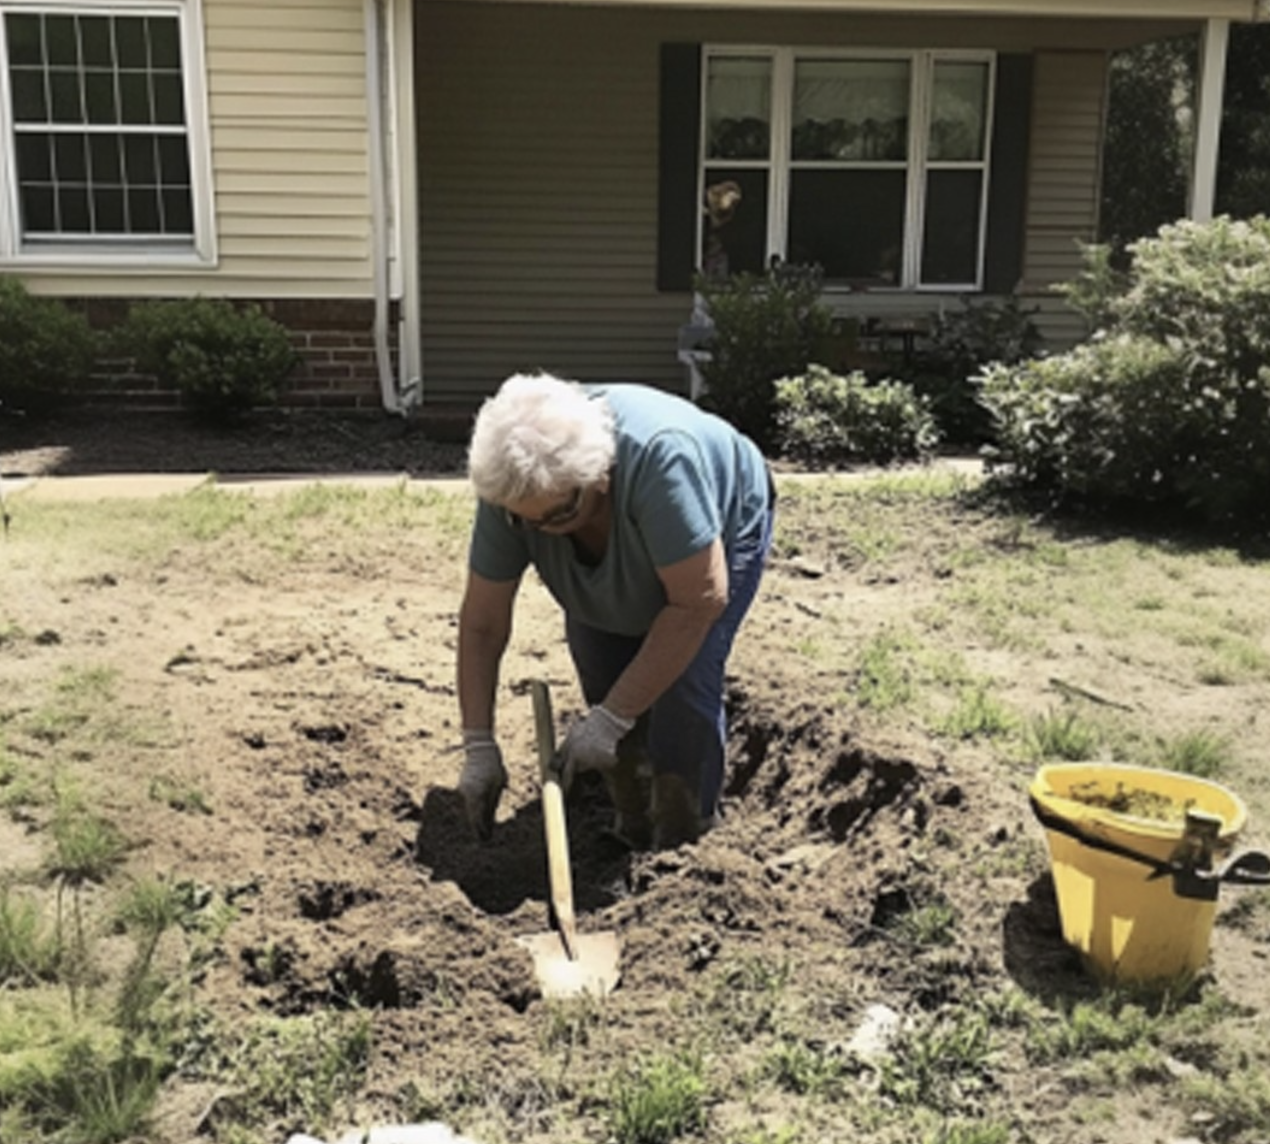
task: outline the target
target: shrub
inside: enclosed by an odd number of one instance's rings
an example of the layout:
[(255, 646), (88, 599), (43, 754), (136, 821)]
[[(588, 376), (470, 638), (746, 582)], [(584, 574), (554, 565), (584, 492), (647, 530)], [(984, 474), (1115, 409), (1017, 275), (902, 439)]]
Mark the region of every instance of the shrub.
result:
[(97, 340), (84, 317), (68, 309), (60, 300), (32, 296), (19, 280), (0, 275), (0, 405), (32, 412), (45, 412), (79, 386), (89, 374), (97, 352)]
[(961, 308), (934, 315), (928, 337), (898, 372), (920, 395), (927, 397), (943, 438), (964, 445), (981, 445), (992, 438), (993, 419), (979, 400), (978, 377), (985, 366), (996, 362), (1011, 364), (1037, 356), (1042, 346), (1042, 337), (1032, 318), (1037, 309), (1024, 309), (1014, 297), (1003, 303), (973, 303), (963, 298)]
[(831, 314), (820, 300), (823, 275), (820, 268), (781, 263), (764, 276), (745, 273), (718, 279), (697, 278), (696, 289), (706, 301), (714, 329), (707, 345), (713, 358), (700, 367), (708, 390), (701, 403), (730, 421), (766, 450), (773, 444), (774, 383), (780, 378), (806, 372), (817, 347), (830, 332)]
[(775, 382), (776, 421), (783, 450), (789, 457), (815, 465), (863, 462), (882, 464), (928, 456), (938, 440), (938, 432), (927, 402), (902, 382), (887, 380), (871, 383), (860, 370), (841, 377), (818, 365), (813, 365), (801, 376), (781, 379)]
[(1208, 224), (1180, 223), (1130, 246), (1131, 262), (1122, 292), (1106, 291), (1090, 303), (1106, 313), (1106, 331), (1064, 355), (985, 370), (982, 383), (983, 400), (997, 419), (999, 456), (1021, 483), (1094, 503), (1155, 504), (1217, 521), (1265, 514), (1270, 499), (1270, 225), (1264, 218), (1239, 223), (1223, 218)]
[(227, 300), (200, 298), (145, 302), (134, 307), (120, 331), (122, 347), (134, 356), (138, 367), (178, 390), (186, 406), (197, 416), (212, 421), (233, 422), (256, 406), (276, 401), (279, 386), (299, 361), (285, 329), (254, 305), (236, 306)]

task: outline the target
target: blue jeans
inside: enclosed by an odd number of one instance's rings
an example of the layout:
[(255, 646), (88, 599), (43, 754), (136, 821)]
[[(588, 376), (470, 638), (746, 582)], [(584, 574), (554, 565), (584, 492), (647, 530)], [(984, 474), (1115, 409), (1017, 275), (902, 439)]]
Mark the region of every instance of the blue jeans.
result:
[[(694, 659), (676, 681), (655, 701), (646, 716), (648, 752), (655, 774), (675, 773), (700, 794), (700, 812), (704, 821), (717, 812), (725, 774), (726, 723), (724, 701), (725, 666), (735, 635), (757, 592), (772, 539), (774, 512), (770, 506), (761, 529), (739, 539), (728, 554), (729, 596), (725, 611), (712, 626)], [(640, 649), (644, 637), (607, 633), (566, 616), (566, 637), (586, 702), (592, 705), (601, 701)]]

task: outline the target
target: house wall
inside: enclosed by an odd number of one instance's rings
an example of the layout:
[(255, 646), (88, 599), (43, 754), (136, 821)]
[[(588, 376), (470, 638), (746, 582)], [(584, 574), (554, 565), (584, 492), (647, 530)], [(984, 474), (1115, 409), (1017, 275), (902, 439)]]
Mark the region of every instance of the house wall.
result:
[[(32, 292), (78, 299), (99, 324), (109, 324), (122, 310), (125, 299), (206, 295), (258, 301), (291, 330), (304, 362), (286, 389), (289, 404), (381, 407), (373, 354), (373, 306), (364, 29), (360, 0), (204, 0), (208, 111), (213, 170), (217, 263), (209, 268), (120, 272), (33, 268), (19, 271)], [(115, 391), (150, 405), (173, 400), (145, 379), (125, 374), (114, 382)]]
[[(688, 294), (659, 294), (655, 288), (659, 45), (667, 41), (992, 48), (1038, 53), (1035, 140), (1024, 283), (1044, 299), (1046, 333), (1061, 338), (1074, 327), (1043, 290), (1076, 266), (1073, 236), (1092, 237), (1096, 218), (1097, 134), (1104, 84), (1105, 53), (1111, 47), (1194, 29), (1168, 22), (971, 19), (743, 12), (725, 16), (699, 12), (429, 0), (416, 6), (420, 249), (426, 401), (471, 402), (514, 371), (542, 368), (585, 379), (646, 380), (675, 389), (685, 386), (684, 368), (676, 359), (677, 330), (691, 309)], [(932, 296), (870, 295), (850, 303), (879, 313), (930, 312), (939, 302)]]

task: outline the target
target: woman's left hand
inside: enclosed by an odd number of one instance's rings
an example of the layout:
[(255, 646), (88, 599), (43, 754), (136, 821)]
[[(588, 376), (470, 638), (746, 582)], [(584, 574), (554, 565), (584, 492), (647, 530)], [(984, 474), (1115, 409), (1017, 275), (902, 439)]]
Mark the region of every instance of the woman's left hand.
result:
[(634, 720), (617, 715), (602, 705), (596, 705), (580, 720), (571, 727), (560, 749), (566, 773), (572, 774), (576, 770), (608, 770), (617, 764), (616, 751), (618, 743), (634, 726)]

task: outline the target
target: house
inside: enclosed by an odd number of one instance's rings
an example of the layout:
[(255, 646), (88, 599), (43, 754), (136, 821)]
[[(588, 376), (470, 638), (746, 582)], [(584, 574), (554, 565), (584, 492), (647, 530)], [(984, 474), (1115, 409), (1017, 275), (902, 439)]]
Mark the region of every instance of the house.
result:
[[(675, 339), (692, 306), (691, 273), (705, 261), (758, 270), (775, 257), (825, 266), (828, 303), (844, 317), (916, 317), (963, 298), (1016, 296), (1041, 307), (1040, 324), (1053, 344), (1079, 336), (1075, 320), (1048, 288), (1079, 269), (1078, 241), (1095, 236), (1109, 53), (1135, 43), (1176, 35), (1200, 36), (1202, 67), (1190, 215), (1211, 215), (1225, 48), (1231, 22), (1270, 18), (1265, 0), (285, 0), (0, 0), (0, 273), (16, 274), (35, 292), (73, 299), (106, 325), (133, 299), (202, 294), (256, 300), (292, 330), (306, 360), (284, 398), (297, 404), (359, 406), (430, 415), (471, 408), (509, 373), (539, 367), (586, 380), (638, 379), (681, 391), (688, 384)], [(116, 379), (120, 397), (162, 402), (142, 378)], [(726, 209), (709, 215), (702, 203), (723, 187)]]

